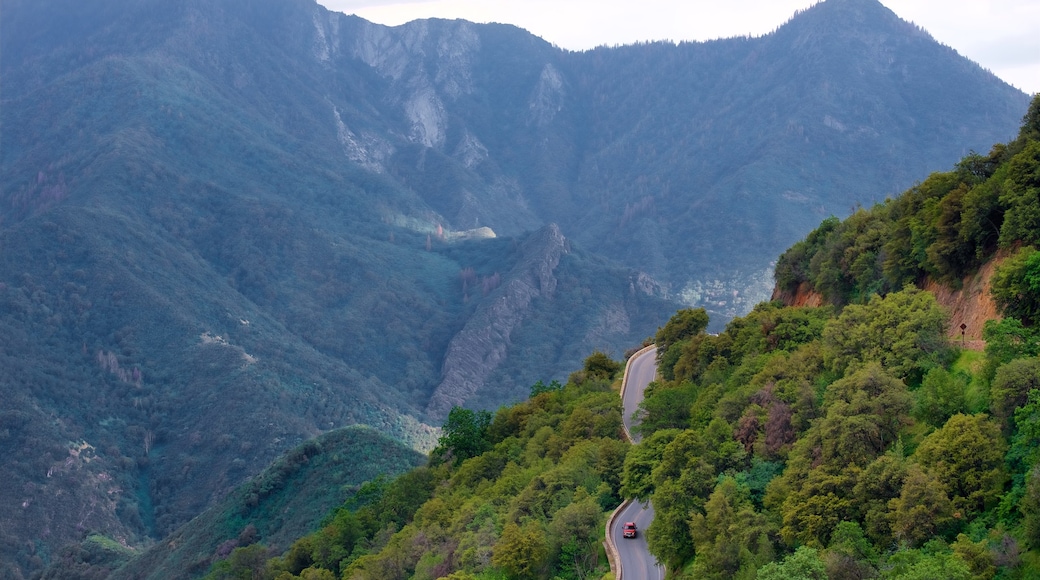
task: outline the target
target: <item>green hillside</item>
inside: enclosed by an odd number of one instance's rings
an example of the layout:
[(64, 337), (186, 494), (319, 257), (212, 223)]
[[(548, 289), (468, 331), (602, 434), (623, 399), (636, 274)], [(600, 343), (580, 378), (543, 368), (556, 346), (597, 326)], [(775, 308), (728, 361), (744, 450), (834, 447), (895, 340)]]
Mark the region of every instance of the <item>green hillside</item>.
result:
[[(864, 301), (875, 293), (885, 293), (929, 279), (956, 285), (1000, 251), (1029, 252), (1024, 247), (1040, 244), (1040, 211), (1037, 207), (1038, 169), (1040, 158), (1040, 101), (1034, 97), (1017, 138), (1009, 143), (995, 145), (987, 155), (972, 152), (960, 161), (952, 172), (934, 173), (902, 195), (867, 209), (860, 209), (843, 222), (831, 217), (781, 256), (776, 269), (777, 286), (791, 294), (801, 287), (818, 292), (835, 305)], [(1024, 307), (1010, 304), (1006, 296), (999, 294), (994, 297), (1018, 317), (1032, 318), (1037, 312), (1020, 310)]]
[[(364, 486), (341, 506), (329, 513), (319, 529), (296, 540), (288, 550), (274, 549), (262, 542), (233, 550), (214, 565), (206, 578), (432, 578), (579, 578), (598, 577), (609, 569), (602, 545), (603, 522), (620, 501), (621, 471), (630, 445), (623, 440), (618, 387), (622, 366), (599, 352), (587, 358), (581, 370), (572, 374), (566, 385), (535, 383), (529, 400), (494, 412), (454, 409), (445, 424), (445, 433), (428, 464), (391, 481)], [(188, 572), (171, 577), (193, 577)]]
[[(368, 428), (348, 427), (326, 433), (295, 448), (278, 459), (260, 474), (238, 487), (217, 503), (149, 549), (131, 550), (99, 534), (91, 534), (80, 544), (64, 549), (41, 579), (98, 578), (167, 579), (196, 576), (206, 571), (213, 561), (224, 558), (235, 548), (260, 542), (272, 549), (284, 550), (298, 537), (314, 529), (329, 512), (365, 485), (380, 478), (393, 477), (425, 462), (425, 456)], [(106, 539), (111, 548), (103, 550)]]

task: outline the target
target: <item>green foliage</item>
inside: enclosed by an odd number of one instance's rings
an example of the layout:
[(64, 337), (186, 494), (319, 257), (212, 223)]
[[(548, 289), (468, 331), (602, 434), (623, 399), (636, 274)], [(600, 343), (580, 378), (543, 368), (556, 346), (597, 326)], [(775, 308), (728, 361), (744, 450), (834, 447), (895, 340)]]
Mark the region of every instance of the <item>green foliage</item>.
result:
[(837, 217), (831, 216), (821, 222), (819, 226), (807, 235), (805, 239), (794, 244), (779, 257), (775, 270), (775, 277), (777, 286), (791, 292), (795, 291), (800, 284), (808, 283), (815, 278), (812, 272), (811, 259), (823, 250), (829, 234), (837, 228), (841, 222)]
[(888, 374), (880, 365), (873, 363), (830, 385), (825, 397), (826, 416), (817, 424), (823, 440), (821, 452), (824, 463), (834, 467), (855, 465), (863, 467), (894, 443), (902, 427), (907, 424), (912, 399), (904, 383)]
[(541, 576), (541, 571), (547, 564), (549, 548), (544, 529), (536, 523), (528, 523), (522, 527), (514, 523), (506, 524), (499, 541), (495, 546), (491, 563), (504, 571), (508, 578), (520, 580), (530, 580)]
[(1022, 474), (1032, 466), (1040, 464), (1040, 390), (1033, 389), (1029, 393), (1026, 402), (1014, 412), (1014, 427), (1010, 446), (1007, 457), (1007, 463), (1016, 476)]
[(962, 374), (951, 373), (940, 367), (936, 367), (927, 372), (919, 389), (915, 393), (914, 417), (933, 426), (941, 426), (954, 414), (967, 412), (966, 399), (966, 391), (968, 384), (968, 377)]
[(948, 492), (953, 507), (959, 518), (970, 518), (995, 506), (1003, 489), (1006, 478), (1003, 463), (1006, 446), (998, 425), (985, 415), (967, 415), (959, 414), (953, 416), (944, 426), (924, 439), (916, 451), (915, 456), (923, 469), (935, 477)]
[(609, 356), (602, 352), (596, 351), (585, 359), (583, 366), (586, 380), (609, 381), (613, 379), (615, 375), (624, 369), (624, 364), (612, 360)]
[(901, 497), (908, 472), (910, 463), (903, 457), (901, 446), (897, 445), (894, 449), (876, 459), (864, 469), (857, 479), (853, 492), (862, 515), (864, 532), (877, 546), (887, 546), (893, 543), (892, 519), (890, 515), (890, 502)]
[(985, 539), (974, 543), (966, 534), (959, 534), (955, 543), (951, 545), (954, 554), (968, 566), (972, 580), (990, 580), (996, 576), (997, 570), (993, 553), (989, 549), (988, 544)]
[(668, 320), (666, 324), (657, 330), (654, 341), (659, 353), (666, 353), (673, 344), (686, 340), (703, 332), (707, 327), (709, 320), (707, 312), (702, 308), (680, 310)]
[(993, 379), (990, 390), (991, 401), (990, 408), (995, 420), (999, 421), (1007, 431), (1011, 429), (1011, 420), (1015, 415), (1015, 410), (1026, 404), (1031, 391), (1040, 388), (1040, 358), (1022, 358), (1012, 360), (998, 368)]
[(208, 580), (253, 580), (260, 577), (267, 570), (267, 561), (270, 555), (267, 548), (259, 544), (255, 544), (245, 547), (235, 548), (229, 557), (216, 563), (211, 570), (204, 578)]
[[(362, 503), (376, 505), (392, 485), (376, 478), (389, 478), (426, 462), (426, 457), (368, 428), (348, 427), (331, 431), (288, 452), (262, 473), (235, 489), (213, 507), (205, 511), (173, 536), (155, 544), (109, 575), (112, 579), (170, 578), (189, 573), (197, 577), (220, 558), (226, 558), (232, 550), (260, 543), (275, 554), (292, 547), (285, 567), (297, 574), (318, 558), (335, 563), (355, 535), (354, 521), (342, 512), (329, 512), (352, 496)], [(335, 541), (321, 543), (308, 540), (299, 545), (295, 540), (312, 531), (326, 526)], [(402, 511), (399, 506), (386, 505), (387, 513)], [(390, 496), (401, 497), (401, 492), (390, 492)]]
[(640, 405), (640, 422), (634, 429), (635, 433), (646, 434), (667, 429), (676, 429), (688, 427), (691, 419), (691, 408), (697, 397), (699, 389), (691, 383), (686, 382), (676, 386), (666, 385), (659, 385), (650, 390), (652, 395), (644, 398)]
[[(485, 450), (458, 461), (436, 461), (391, 480), (365, 484), (326, 519), (321, 528), (297, 540), (282, 556), (268, 560), (262, 579), (271, 580), (325, 576), (366, 579), (403, 578), (547, 578), (582, 579), (602, 574), (605, 565), (600, 546), (605, 515), (616, 507), (628, 445), (620, 440), (620, 401), (607, 380), (593, 380), (585, 373), (582, 380), (544, 391), (524, 402), (498, 411), (482, 431)], [(478, 413), (455, 410), (449, 420), (452, 432), (471, 434), (483, 421)]]
[(532, 398), (544, 393), (548, 393), (560, 390), (564, 387), (560, 382), (554, 379), (550, 383), (549, 385), (546, 385), (540, 380), (532, 385), (529, 396)]
[(998, 267), (991, 280), (991, 293), (995, 302), (1005, 316), (1020, 319), (1026, 326), (1031, 326), (1040, 319), (1040, 252), (1028, 245), (1018, 250)]
[(847, 521), (839, 524), (832, 535), (830, 543), (827, 548), (828, 554), (840, 554), (848, 557), (855, 561), (870, 564), (876, 563), (878, 558), (877, 552), (866, 537), (863, 530), (857, 522)]
[(948, 496), (946, 482), (937, 474), (922, 470), (917, 464), (909, 464), (900, 495), (889, 502), (890, 516), (894, 537), (902, 543), (913, 546), (920, 545), (941, 531), (954, 520), (954, 507)]
[(794, 553), (786, 557), (780, 562), (772, 562), (758, 570), (757, 580), (825, 580), (827, 576), (825, 565), (820, 558), (817, 550), (809, 547), (801, 546)]
[(1034, 141), (1027, 144), (1024, 149), (1009, 160), (1007, 178), (1004, 191), (999, 200), (1007, 208), (1000, 234), (1000, 243), (1006, 247), (1018, 242), (1029, 244), (1040, 244), (1040, 178), (1040, 141)]
[(653, 473), (663, 456), (665, 449), (680, 432), (676, 429), (659, 430), (646, 437), (626, 455), (621, 480), (621, 491), (627, 497), (633, 497), (645, 502), (654, 492), (655, 480)]
[[(98, 534), (90, 534), (79, 543), (66, 546), (56, 556), (55, 561), (38, 579), (43, 580), (102, 580), (109, 577), (113, 571), (123, 565), (136, 555), (135, 551), (112, 539)], [(18, 577), (12, 569), (0, 568), (0, 572), (14, 578)]]
[[(820, 293), (833, 304), (865, 303), (873, 293), (886, 294), (927, 277), (955, 286), (993, 256), (999, 245), (1005, 247), (1036, 242), (1040, 231), (1040, 142), (1034, 129), (1037, 103), (1034, 97), (1016, 140), (1008, 145), (996, 144), (986, 157), (971, 151), (951, 172), (933, 174), (903, 194), (871, 208), (858, 210), (842, 222), (830, 217), (802, 241), (792, 246), (778, 261), (775, 272), (778, 287), (792, 293), (801, 285)], [(1018, 301), (1017, 294), (1011, 291), (1005, 300)]]
[(1025, 539), (1028, 547), (1034, 550), (1040, 549), (1040, 465), (1028, 473), (1025, 482), (1025, 492), (1020, 504), (1020, 508), (1023, 519), (1022, 526)]
[(823, 333), (825, 362), (836, 372), (841, 373), (871, 361), (880, 363), (886, 369), (911, 383), (918, 383), (927, 370), (951, 363), (952, 350), (946, 339), (947, 314), (937, 304), (932, 294), (909, 286), (884, 298), (875, 295), (866, 305), (848, 305), (836, 320), (828, 324)]
[(694, 512), (689, 519), (690, 533), (697, 556), (692, 572), (699, 578), (719, 578), (750, 577), (752, 572), (773, 559), (772, 529), (766, 516), (756, 511), (746, 488), (742, 488), (732, 477), (723, 477), (716, 486), (704, 507), (704, 513)]
[(933, 541), (918, 549), (901, 549), (890, 556), (881, 568), (881, 578), (888, 580), (929, 580), (934, 579), (957, 580), (972, 580), (972, 573), (968, 565), (959, 557), (944, 543), (940, 541)]
[(479, 455), (490, 448), (489, 431), (492, 420), (492, 414), (487, 411), (475, 411), (456, 406), (451, 409), (442, 428), (443, 434), (438, 442), (438, 446), (431, 455), (436, 458), (449, 458), (457, 464), (469, 458)]

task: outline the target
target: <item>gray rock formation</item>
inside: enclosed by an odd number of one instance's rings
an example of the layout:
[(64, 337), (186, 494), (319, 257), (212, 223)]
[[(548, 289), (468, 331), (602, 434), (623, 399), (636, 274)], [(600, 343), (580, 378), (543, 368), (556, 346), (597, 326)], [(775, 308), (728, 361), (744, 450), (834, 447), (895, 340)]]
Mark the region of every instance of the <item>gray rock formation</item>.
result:
[(549, 224), (528, 238), (521, 248), (521, 258), (515, 267), (509, 272), (491, 300), (479, 309), (450, 343), (444, 361), (441, 380), (425, 410), (432, 421), (442, 419), (454, 405), (463, 405), (485, 382), (487, 378), (505, 358), (510, 344), (510, 335), (521, 323), (529, 311), (532, 301), (538, 298), (551, 299), (556, 288), (557, 280), (554, 274), (562, 255), (568, 252), (568, 243), (556, 224)]

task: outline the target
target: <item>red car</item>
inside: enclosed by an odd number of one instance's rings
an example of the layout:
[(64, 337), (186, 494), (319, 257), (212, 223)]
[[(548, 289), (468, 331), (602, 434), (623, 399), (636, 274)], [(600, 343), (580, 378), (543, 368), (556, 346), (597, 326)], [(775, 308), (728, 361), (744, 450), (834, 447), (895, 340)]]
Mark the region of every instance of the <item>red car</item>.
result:
[(627, 522), (623, 524), (623, 538), (635, 538), (637, 534), (637, 528), (635, 522)]

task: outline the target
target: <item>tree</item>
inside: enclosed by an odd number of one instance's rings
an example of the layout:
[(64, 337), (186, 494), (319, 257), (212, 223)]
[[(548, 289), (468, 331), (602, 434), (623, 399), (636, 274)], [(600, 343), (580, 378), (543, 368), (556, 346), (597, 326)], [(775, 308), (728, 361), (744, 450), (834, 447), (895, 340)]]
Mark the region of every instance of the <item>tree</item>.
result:
[(554, 515), (549, 527), (556, 578), (581, 580), (589, 577), (598, 566), (599, 541), (603, 518), (602, 513), (594, 498), (586, 493), (584, 488), (578, 488), (572, 502), (558, 511)]
[(549, 548), (545, 533), (537, 523), (529, 522), (522, 527), (515, 523), (507, 524), (494, 548), (491, 563), (502, 570), (509, 578), (519, 580), (527, 580), (539, 577), (547, 562)]
[(1031, 467), (1040, 463), (1040, 390), (1030, 390), (1026, 403), (1017, 409), (1014, 416), (1014, 429), (1005, 462), (1015, 479), (1015, 486), (1021, 485), (1021, 479)]
[(452, 457), (457, 465), (464, 460), (478, 455), (490, 448), (490, 442), (488, 434), (492, 419), (492, 414), (487, 411), (475, 411), (456, 406), (450, 411), (446, 421), (442, 428), (443, 434), (438, 441), (438, 446), (433, 453), (434, 457)]
[(806, 478), (788, 495), (781, 508), (783, 523), (779, 534), (788, 545), (804, 544), (819, 547), (827, 545), (834, 530), (842, 522), (854, 519), (857, 509), (852, 493), (859, 470), (858, 468), (833, 470), (821, 467), (810, 470)]
[(660, 459), (652, 472), (654, 491), (652, 498), (656, 513), (653, 522), (647, 531), (647, 538), (651, 551), (671, 567), (693, 556), (693, 545), (688, 524), (690, 514), (701, 511), (715, 481), (716, 471), (708, 459), (709, 450), (699, 434), (691, 429), (680, 433), (663, 448)]
[(663, 384), (657, 383), (655, 388), (647, 395), (639, 405), (641, 416), (640, 422), (633, 430), (645, 436), (661, 429), (681, 429), (690, 427), (690, 410), (697, 397), (697, 386), (691, 383), (685, 382), (677, 386), (673, 386), (669, 383)]
[(546, 385), (540, 380), (533, 384), (530, 390), (529, 397), (533, 398), (544, 393), (550, 393), (559, 391), (563, 389), (563, 385), (559, 381), (555, 379), (551, 381), (549, 385)]
[(877, 552), (867, 539), (860, 525), (855, 522), (847, 521), (841, 523), (836, 527), (824, 557), (827, 568), (829, 578), (844, 578), (854, 579), (874, 577), (874, 565), (877, 560)]
[(1032, 550), (1040, 549), (1040, 464), (1026, 476), (1025, 493), (1020, 503), (1020, 510), (1023, 517), (1022, 526), (1027, 546)]
[(1005, 316), (1019, 319), (1027, 326), (1031, 326), (1040, 320), (1040, 252), (1029, 245), (1018, 250), (998, 267), (991, 280), (991, 294), (995, 302)]
[(624, 368), (622, 364), (612, 360), (605, 354), (599, 351), (597, 351), (585, 359), (583, 367), (586, 378), (596, 380), (612, 380), (614, 376)]
[(931, 434), (922, 441), (914, 456), (922, 468), (948, 489), (953, 507), (960, 517), (970, 517), (994, 506), (1000, 497), (1006, 479), (1003, 467), (1006, 445), (998, 425), (985, 415), (967, 415), (959, 414), (950, 418), (944, 426)]
[(801, 283), (809, 282), (811, 277), (810, 261), (823, 247), (830, 233), (840, 225), (841, 220), (834, 216), (829, 216), (814, 230), (807, 235), (805, 239), (796, 243), (781, 255), (776, 266), (774, 276), (778, 287), (789, 292), (794, 292)]
[(915, 393), (916, 400), (914, 414), (917, 419), (925, 421), (934, 426), (941, 426), (954, 414), (966, 411), (965, 393), (968, 381), (963, 374), (954, 375), (942, 368), (933, 368), (925, 375), (921, 386)]
[(928, 369), (943, 365), (950, 357), (952, 352), (946, 338), (947, 315), (936, 302), (932, 294), (907, 285), (902, 291), (893, 293), (884, 298), (874, 295), (866, 305), (848, 305), (838, 318), (828, 323), (823, 332), (825, 362), (834, 372), (843, 373), (851, 366), (858, 367), (868, 362), (878, 362), (887, 370), (911, 384), (916, 384)]
[(806, 546), (801, 546), (792, 554), (788, 556), (781, 562), (772, 562), (762, 567), (758, 572), (757, 580), (827, 580), (827, 575), (825, 566), (817, 550)]
[(702, 308), (695, 309), (682, 309), (672, 316), (664, 326), (659, 328), (655, 336), (655, 342), (659, 355), (667, 352), (672, 345), (699, 334), (706, 329), (709, 321), (708, 313)]
[(887, 545), (892, 543), (892, 532), (889, 514), (889, 502), (901, 495), (907, 472), (908, 464), (898, 443), (894, 449), (879, 457), (867, 466), (858, 479), (853, 492), (860, 509), (867, 534), (877, 545)]
[(955, 543), (951, 546), (955, 555), (967, 564), (972, 576), (972, 580), (990, 580), (996, 576), (997, 570), (994, 557), (987, 545), (986, 540), (972, 542), (969, 537), (964, 534), (959, 534)]
[(341, 569), (341, 563), (350, 556), (356, 543), (363, 535), (364, 531), (358, 518), (355, 513), (349, 510), (339, 510), (331, 523), (323, 528), (319, 534), (315, 534), (310, 542), (311, 550), (310, 559), (315, 565), (332, 571), (338, 574)]
[(832, 384), (825, 395), (826, 416), (819, 424), (823, 439), (822, 460), (834, 468), (850, 465), (865, 466), (896, 441), (899, 430), (910, 421), (908, 415), (913, 401), (904, 383), (889, 374), (878, 363), (869, 363), (863, 368)]
[(941, 479), (923, 470), (917, 464), (909, 464), (900, 497), (890, 500), (889, 504), (892, 527), (896, 539), (909, 545), (918, 545), (934, 535), (946, 525), (952, 521), (953, 509)]
[(1024, 149), (1013, 157), (1008, 164), (1008, 174), (1004, 191), (1000, 198), (1001, 203), (1007, 208), (1005, 213), (1000, 235), (1000, 244), (1006, 248), (1019, 241), (1028, 244), (1040, 242), (1040, 142), (1035, 141), (1027, 144)]
[(260, 544), (254, 544), (249, 546), (237, 548), (232, 552), (228, 558), (217, 563), (206, 577), (207, 580), (259, 580), (264, 577), (267, 569), (267, 560), (271, 555), (269, 549)]
[(741, 488), (733, 477), (722, 477), (705, 505), (705, 514), (694, 513), (689, 520), (689, 532), (693, 540), (696, 556), (694, 575), (699, 578), (733, 578), (740, 570), (751, 571), (772, 559), (772, 549), (769, 526), (765, 515), (756, 513), (748, 495), (747, 489)]
[(882, 567), (882, 577), (886, 579), (899, 580), (971, 580), (972, 575), (968, 565), (955, 554), (941, 541), (933, 540), (920, 549), (902, 549), (891, 555)]
[(653, 493), (655, 484), (653, 474), (654, 469), (660, 461), (665, 448), (681, 431), (675, 429), (656, 431), (630, 450), (625, 457), (622, 478), (621, 492), (625, 497), (638, 499), (642, 501), (648, 500)]
[(1016, 409), (1026, 404), (1030, 391), (1040, 388), (1040, 358), (1029, 358), (1013, 360), (998, 368), (990, 388), (991, 410), (995, 419), (1001, 422), (1005, 429), (1010, 429), (1010, 421), (1014, 414)]

